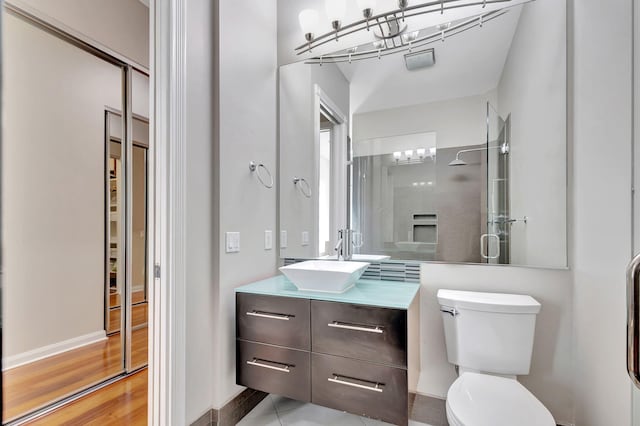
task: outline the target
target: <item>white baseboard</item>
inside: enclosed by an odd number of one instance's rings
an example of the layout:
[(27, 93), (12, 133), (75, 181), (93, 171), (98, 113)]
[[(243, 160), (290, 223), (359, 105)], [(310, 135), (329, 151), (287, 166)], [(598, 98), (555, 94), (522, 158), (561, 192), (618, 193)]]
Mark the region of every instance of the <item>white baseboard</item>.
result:
[(95, 332), (80, 336), (60, 342), (38, 348), (25, 352), (4, 358), (2, 367), (2, 371), (4, 371), (30, 363), (77, 348), (102, 341), (107, 339), (105, 330)]

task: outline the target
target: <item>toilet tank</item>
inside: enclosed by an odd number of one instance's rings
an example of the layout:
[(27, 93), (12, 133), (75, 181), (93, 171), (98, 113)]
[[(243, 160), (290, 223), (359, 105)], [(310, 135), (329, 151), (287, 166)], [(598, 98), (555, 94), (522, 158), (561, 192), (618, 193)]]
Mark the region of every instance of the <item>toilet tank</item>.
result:
[(530, 296), (522, 295), (445, 290), (439, 290), (437, 296), (443, 320), (447, 352), (449, 362), (462, 368), (488, 373), (507, 375), (523, 375), (529, 373), (534, 339), (536, 316), (542, 306)]

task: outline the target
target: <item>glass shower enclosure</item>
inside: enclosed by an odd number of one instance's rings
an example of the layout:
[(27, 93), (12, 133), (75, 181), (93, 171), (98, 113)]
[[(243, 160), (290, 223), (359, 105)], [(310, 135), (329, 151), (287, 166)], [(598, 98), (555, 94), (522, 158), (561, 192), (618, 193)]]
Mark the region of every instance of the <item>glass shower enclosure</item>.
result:
[(483, 263), (496, 264), (510, 264), (510, 229), (514, 221), (510, 215), (509, 169), (510, 157), (510, 128), (511, 120), (510, 115), (504, 120), (491, 104), (487, 102), (487, 128), (486, 151), (486, 228), (482, 234), (480, 243), (481, 253)]

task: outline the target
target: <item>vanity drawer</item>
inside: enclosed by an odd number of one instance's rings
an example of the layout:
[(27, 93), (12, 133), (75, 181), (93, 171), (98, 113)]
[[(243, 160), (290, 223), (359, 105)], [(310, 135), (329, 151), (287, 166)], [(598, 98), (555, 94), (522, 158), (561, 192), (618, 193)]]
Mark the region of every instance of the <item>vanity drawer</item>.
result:
[(303, 351), (256, 343), (237, 340), (236, 363), (237, 384), (254, 389), (276, 394), (302, 401), (310, 402), (310, 352)]
[(310, 300), (304, 299), (258, 295), (242, 293), (236, 293), (236, 336), (241, 339), (305, 350), (310, 350)]
[(369, 417), (400, 425), (406, 425), (408, 421), (408, 407), (407, 370), (335, 356), (312, 353), (312, 403)]
[(401, 310), (312, 300), (311, 307), (312, 351), (321, 353), (365, 360), (407, 368), (407, 311)]

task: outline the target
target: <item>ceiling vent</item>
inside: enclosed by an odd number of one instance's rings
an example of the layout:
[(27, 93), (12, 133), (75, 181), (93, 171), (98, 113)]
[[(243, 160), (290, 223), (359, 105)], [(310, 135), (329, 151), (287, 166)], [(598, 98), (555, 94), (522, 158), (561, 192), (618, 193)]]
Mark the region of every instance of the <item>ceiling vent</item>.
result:
[(407, 70), (412, 71), (432, 67), (435, 63), (435, 52), (433, 48), (411, 53), (404, 55)]

